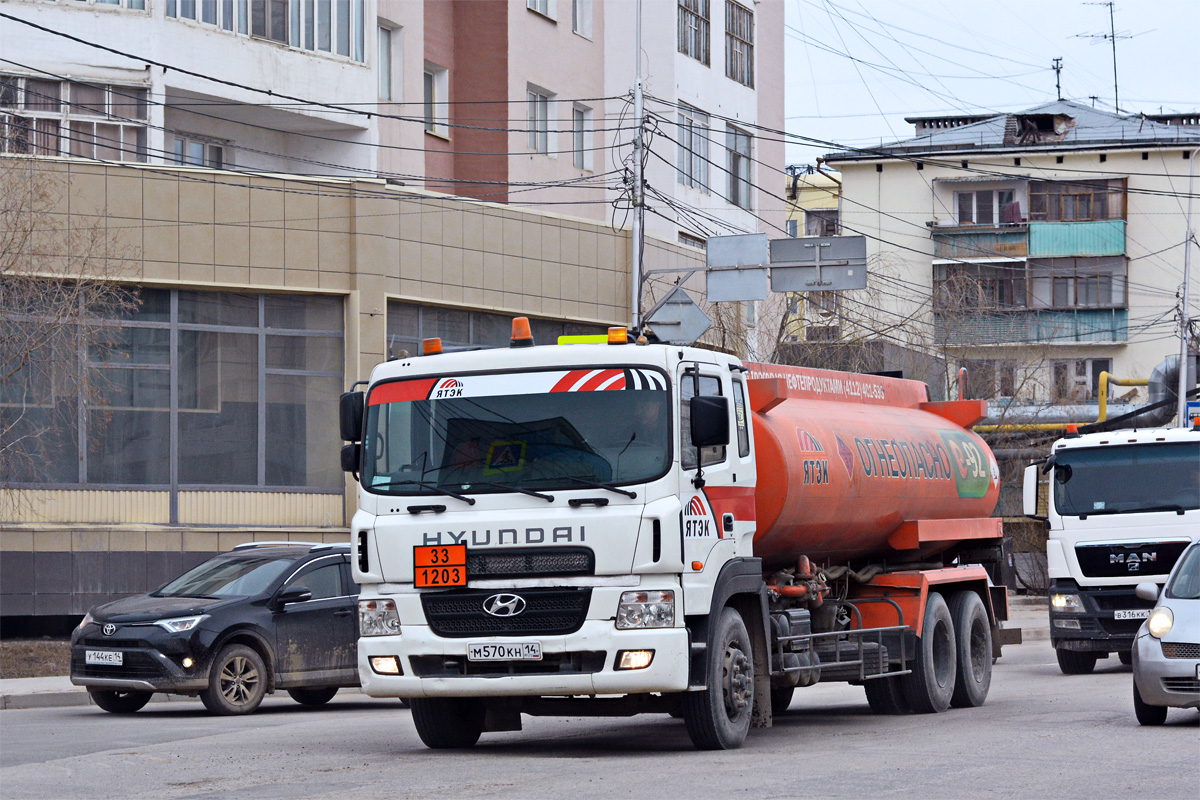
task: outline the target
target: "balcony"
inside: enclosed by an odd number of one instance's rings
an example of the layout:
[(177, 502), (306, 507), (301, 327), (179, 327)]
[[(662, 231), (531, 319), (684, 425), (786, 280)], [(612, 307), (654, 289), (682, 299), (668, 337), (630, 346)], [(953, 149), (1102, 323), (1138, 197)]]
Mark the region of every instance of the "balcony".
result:
[(1048, 310), (1018, 310), (1002, 312), (983, 312), (950, 316), (940, 313), (934, 315), (936, 337), (948, 345), (965, 347), (1010, 344), (1121, 343), (1128, 339), (1128, 309), (1102, 309)]
[(1104, 220), (1100, 221), (1065, 222), (1028, 222), (1028, 256), (1037, 258), (1056, 257), (1101, 256), (1123, 255), (1125, 251), (1125, 220)]
[(1024, 258), (1028, 253), (1027, 227), (1023, 225), (1009, 225), (998, 227), (967, 225), (969, 226), (933, 227), (932, 237), (935, 245), (934, 258), (960, 260), (1008, 258)]

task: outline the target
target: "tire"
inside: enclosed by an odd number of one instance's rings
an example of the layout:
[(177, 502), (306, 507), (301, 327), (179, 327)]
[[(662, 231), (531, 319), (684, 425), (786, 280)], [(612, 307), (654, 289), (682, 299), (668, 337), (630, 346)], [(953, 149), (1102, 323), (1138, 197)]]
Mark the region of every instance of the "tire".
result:
[(339, 687), (318, 687), (314, 688), (299, 688), (287, 690), (292, 699), (302, 705), (313, 707), (321, 706), (327, 704), (338, 693)]
[(957, 708), (977, 707), (983, 704), (989, 692), (992, 673), (992, 633), (986, 609), (978, 594), (972, 591), (959, 591), (950, 596), (948, 605), (954, 625), (957, 657), (956, 661), (957, 675), (950, 705)]
[(1118, 654), (1119, 660), (1122, 665), (1128, 666), (1132, 665), (1132, 651), (1119, 651)]
[(916, 655), (911, 664), (911, 673), (901, 677), (905, 697), (913, 713), (939, 713), (949, 709), (955, 687), (957, 667), (957, 649), (953, 622), (947, 605), (941, 594), (932, 592), (928, 595), (922, 629), (922, 636), (918, 639)]
[(905, 696), (902, 681), (902, 676), (895, 677), (872, 679), (864, 682), (864, 686), (868, 703), (873, 713), (881, 715), (902, 715), (910, 713), (911, 709)]
[(200, 691), (199, 695), (206, 708), (215, 715), (228, 716), (250, 714), (258, 708), (266, 694), (267, 672), (263, 658), (249, 646), (236, 644), (224, 647), (213, 661), (209, 671), (209, 683), (207, 689)]
[(1169, 709), (1164, 706), (1153, 706), (1145, 703), (1141, 697), (1135, 680), (1133, 687), (1133, 700), (1135, 715), (1139, 723), (1144, 726), (1158, 726), (1164, 724)]
[(412, 718), (418, 734), (423, 743), (431, 749), (465, 749), (475, 745), (483, 731), (485, 712), (483, 704), (477, 700), (466, 698), (413, 698), (409, 700)]
[(789, 708), (794, 695), (795, 687), (789, 686), (773, 686), (771, 690), (771, 706), (773, 714), (777, 715), (785, 713)]
[(1060, 649), (1056, 649), (1056, 656), (1062, 673), (1068, 675), (1082, 675), (1092, 673), (1099, 656), (1095, 653)]
[(98, 707), (107, 712), (117, 714), (131, 714), (143, 708), (149, 701), (153, 693), (145, 691), (93, 690), (89, 689), (88, 693), (91, 699)]
[(703, 691), (686, 693), (684, 699), (684, 717), (689, 735), (694, 745), (700, 750), (721, 750), (736, 749), (742, 745), (750, 728), (754, 697), (754, 667), (749, 635), (741, 616), (735, 609), (725, 607), (718, 617), (707, 664), (708, 688)]

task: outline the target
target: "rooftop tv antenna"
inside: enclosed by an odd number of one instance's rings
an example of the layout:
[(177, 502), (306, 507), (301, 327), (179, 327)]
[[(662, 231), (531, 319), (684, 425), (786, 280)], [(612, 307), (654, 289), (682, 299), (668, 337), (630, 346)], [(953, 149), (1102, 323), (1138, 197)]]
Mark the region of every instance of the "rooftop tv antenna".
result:
[(1115, 31), (1115, 0), (1107, 0), (1103, 2), (1085, 2), (1084, 5), (1104, 6), (1108, 8), (1110, 16), (1110, 29), (1109, 33), (1083, 34), (1077, 34), (1075, 38), (1091, 39), (1093, 44), (1108, 40), (1111, 44), (1112, 52), (1114, 83), (1114, 108), (1120, 113), (1116, 42), (1120, 39), (1130, 39), (1148, 32), (1133, 34), (1128, 31)]
[(1061, 57), (1053, 58), (1053, 65), (1052, 67), (1056, 74), (1056, 92), (1057, 100), (1062, 101), (1063, 99), (1061, 88), (1061, 73), (1063, 66), (1063, 60)]

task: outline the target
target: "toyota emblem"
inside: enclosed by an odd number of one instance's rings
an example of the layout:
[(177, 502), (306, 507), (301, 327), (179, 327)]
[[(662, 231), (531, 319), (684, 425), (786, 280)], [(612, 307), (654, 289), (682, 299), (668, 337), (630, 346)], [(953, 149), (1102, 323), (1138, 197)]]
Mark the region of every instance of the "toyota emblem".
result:
[(507, 593), (500, 593), (488, 597), (483, 604), (483, 609), (490, 615), (497, 617), (514, 617), (524, 612), (526, 608), (526, 601), (518, 595)]
[(103, 626), (103, 631), (104, 635), (109, 636), (113, 635), (117, 631), (117, 626), (112, 623), (108, 623)]

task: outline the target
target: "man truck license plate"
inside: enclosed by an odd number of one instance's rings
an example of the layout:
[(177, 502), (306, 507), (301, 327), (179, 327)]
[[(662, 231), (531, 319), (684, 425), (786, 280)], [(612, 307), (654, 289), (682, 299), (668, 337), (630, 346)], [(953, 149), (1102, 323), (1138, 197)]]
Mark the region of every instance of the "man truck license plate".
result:
[(474, 643), (468, 644), (468, 661), (525, 661), (529, 660), (538, 661), (542, 660), (542, 655), (540, 642), (519, 642), (515, 643), (495, 644)]
[(467, 571), (466, 567), (467, 553), (466, 545), (414, 546), (414, 586), (418, 588), (462, 587), (467, 585)]
[(1150, 609), (1142, 609), (1138, 610), (1114, 610), (1114, 620), (1130, 620), (1147, 619), (1150, 614)]
[(123, 651), (107, 651), (87, 650), (85, 653), (85, 663), (96, 665), (114, 665), (119, 666), (123, 665)]

